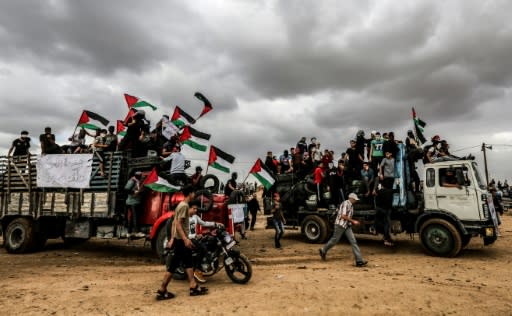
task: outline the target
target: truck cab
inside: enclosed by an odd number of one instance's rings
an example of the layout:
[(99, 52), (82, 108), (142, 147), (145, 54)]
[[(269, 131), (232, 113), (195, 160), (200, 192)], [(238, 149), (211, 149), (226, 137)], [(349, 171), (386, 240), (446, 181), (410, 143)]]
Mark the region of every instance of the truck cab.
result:
[[(420, 233), (424, 246), (428, 252), (435, 252), (439, 251), (436, 246), (441, 246), (446, 234), (445, 230), (457, 229), (453, 233), (450, 242), (451, 246), (447, 245), (446, 248), (451, 250), (441, 252), (453, 256), (459, 253), (462, 248), (469, 243), (470, 238), (474, 236), (482, 236), (486, 245), (493, 243), (499, 234), (497, 216), (492, 201), (492, 197), (488, 192), (480, 174), (476, 162), (469, 160), (457, 160), (426, 164), (424, 170), (424, 182), (423, 186), (424, 208), (416, 223), (416, 228)], [(434, 226), (427, 224), (436, 218), (448, 223), (438, 223)], [(450, 181), (455, 184), (451, 186), (447, 178), (456, 177)]]

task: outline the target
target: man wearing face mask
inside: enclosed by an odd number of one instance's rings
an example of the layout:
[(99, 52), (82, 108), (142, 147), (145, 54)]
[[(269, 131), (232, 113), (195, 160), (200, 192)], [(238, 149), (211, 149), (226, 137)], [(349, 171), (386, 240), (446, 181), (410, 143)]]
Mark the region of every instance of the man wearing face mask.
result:
[(8, 156), (11, 156), (11, 152), (13, 157), (28, 155), (30, 154), (29, 150), (30, 146), (30, 139), (28, 136), (28, 131), (22, 131), (20, 137), (14, 140), (11, 147), (8, 152)]

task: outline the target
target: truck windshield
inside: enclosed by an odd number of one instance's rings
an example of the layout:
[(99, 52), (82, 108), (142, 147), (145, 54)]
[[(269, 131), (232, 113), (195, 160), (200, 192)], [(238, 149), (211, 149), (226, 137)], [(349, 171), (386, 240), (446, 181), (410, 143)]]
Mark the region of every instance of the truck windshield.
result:
[(482, 180), (482, 178), (481, 176), (477, 165), (476, 162), (473, 162), (472, 165), (476, 179), (477, 184), (480, 189), (485, 190), (486, 188), (486, 186)]

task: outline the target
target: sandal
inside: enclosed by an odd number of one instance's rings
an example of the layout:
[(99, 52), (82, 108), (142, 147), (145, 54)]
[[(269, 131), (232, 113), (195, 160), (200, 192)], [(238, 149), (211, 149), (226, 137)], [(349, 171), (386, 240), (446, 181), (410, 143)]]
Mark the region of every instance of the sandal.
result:
[(175, 297), (175, 294), (171, 293), (172, 292), (158, 290), (157, 293), (156, 299), (159, 300), (166, 300), (171, 299)]
[(190, 288), (190, 296), (195, 296), (204, 295), (208, 293), (208, 288), (204, 287), (200, 287), (197, 283), (195, 288)]

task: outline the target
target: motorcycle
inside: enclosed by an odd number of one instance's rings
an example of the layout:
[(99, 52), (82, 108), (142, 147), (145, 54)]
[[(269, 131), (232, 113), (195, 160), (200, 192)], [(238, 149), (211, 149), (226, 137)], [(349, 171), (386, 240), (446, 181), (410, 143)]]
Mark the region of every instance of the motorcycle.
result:
[[(204, 277), (208, 277), (212, 276), (224, 268), (228, 276), (234, 283), (241, 284), (246, 284), (252, 278), (252, 266), (248, 258), (235, 248), (237, 242), (223, 226), (217, 226), (194, 243), (193, 256), (194, 268), (202, 272)], [(179, 267), (172, 276), (176, 279), (185, 279), (186, 275), (183, 267)]]

